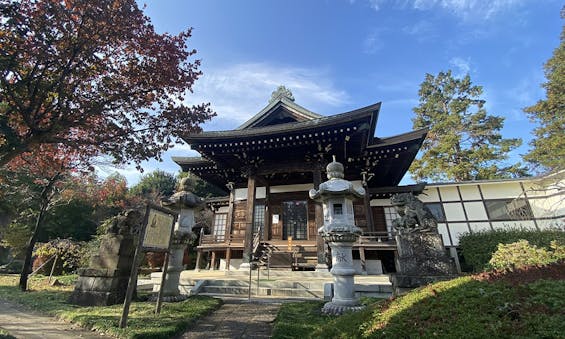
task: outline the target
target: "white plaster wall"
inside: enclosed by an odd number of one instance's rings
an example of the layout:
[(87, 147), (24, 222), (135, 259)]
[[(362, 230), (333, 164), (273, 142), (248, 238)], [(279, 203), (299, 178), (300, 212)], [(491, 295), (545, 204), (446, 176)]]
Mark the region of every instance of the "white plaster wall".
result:
[(480, 192), (477, 185), (461, 185), (459, 187), (462, 199), (465, 200), (480, 200), (481, 198)]
[[(369, 275), (378, 275), (383, 274), (382, 265), (381, 261), (379, 260), (366, 260), (365, 264), (366, 268), (366, 273)], [(355, 274), (358, 275), (362, 275), (363, 273), (361, 262), (362, 261), (358, 259), (354, 259), (353, 262), (353, 266), (356, 272)]]
[(538, 227), (541, 229), (553, 229), (557, 228), (563, 230), (561, 231), (565, 231), (565, 218), (558, 218), (560, 219), (555, 219), (537, 220)]
[(548, 178), (544, 180), (545, 179), (534, 181), (524, 183), (524, 188), (528, 197), (532, 197), (541, 196), (551, 195), (559, 193), (559, 189), (556, 185), (560, 185), (561, 187), (565, 186), (565, 182), (561, 181), (561, 182), (553, 180)]
[[(238, 270), (242, 262), (242, 259), (231, 259), (230, 262), (230, 270)], [(226, 260), (224, 259), (219, 259), (219, 270), (226, 270), (227, 265), (226, 264)]]
[(448, 231), (445, 223), (439, 223), (438, 226), (438, 233), (442, 236), (443, 240), (445, 246), (450, 246), (452, 245), (450, 240)]
[(441, 197), (443, 202), (450, 201), (460, 201), (460, 199), (459, 195), (457, 191), (457, 186), (440, 186), (439, 189)]
[(390, 205), (390, 200), (388, 199), (372, 199), (370, 202), (370, 206), (380, 206), (389, 207)]
[(223, 207), (219, 207), (216, 213), (228, 213), (229, 211), (229, 206), (221, 206)]
[(565, 195), (556, 195), (545, 198), (541, 198), (529, 199), (530, 206), (535, 217), (555, 217), (565, 215)]
[(247, 188), (236, 188), (235, 191), (235, 200), (246, 200), (247, 198)]
[(490, 231), (491, 229), (490, 224), (487, 222), (471, 222), (469, 225), (472, 231), (475, 232), (486, 231)]
[(256, 199), (265, 199), (266, 197), (266, 187), (256, 187)]
[(462, 205), (460, 202), (456, 202), (458, 203), (444, 203), (443, 205), (445, 213), (446, 219), (448, 221), (459, 221), (466, 220)]
[(431, 186), (424, 189), (422, 194), (418, 195), (418, 198), (423, 202), (439, 202), (440, 200), (437, 191), (436, 187)]
[(531, 220), (523, 220), (519, 221), (500, 221), (492, 222), (492, 225), (494, 229), (498, 229), (517, 228), (532, 229), (536, 229), (535, 226), (534, 222)]
[(287, 185), (275, 186), (271, 186), (270, 191), (270, 193), (282, 193), (291, 192), (308, 191), (313, 188), (313, 184), (301, 184), (299, 185)]
[(467, 215), (468, 220), (488, 220), (488, 218), (484, 205), (482, 201), (478, 201), (480, 202), (465, 202), (464, 205)]
[(481, 188), (483, 195), (484, 199), (495, 199), (514, 198), (522, 196), (523, 197), (522, 190), (518, 182), (506, 182), (502, 183), (485, 183), (481, 184)]
[[(248, 189), (246, 188), (238, 188), (236, 189), (235, 190), (235, 200), (247, 200), (247, 193)], [(266, 187), (256, 187), (256, 193), (255, 191), (256, 199), (264, 199), (266, 196)]]
[(449, 223), (449, 228), (453, 242), (452, 245), (454, 246), (458, 246), (459, 244), (459, 239), (461, 235), (465, 233), (469, 233), (469, 229), (466, 223)]

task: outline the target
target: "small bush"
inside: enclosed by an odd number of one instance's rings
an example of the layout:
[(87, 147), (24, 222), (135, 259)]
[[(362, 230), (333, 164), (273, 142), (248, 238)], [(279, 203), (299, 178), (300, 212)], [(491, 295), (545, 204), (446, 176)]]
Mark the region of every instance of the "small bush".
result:
[(529, 244), (541, 248), (549, 249), (552, 241), (561, 246), (565, 245), (565, 232), (557, 229), (553, 230), (543, 230), (543, 231), (524, 229), (512, 229), (510, 228), (491, 231), (483, 231), (472, 233), (467, 233), (461, 236), (459, 243), (460, 249), (466, 263), (470, 265), (473, 271), (478, 272), (488, 268), (488, 264), (493, 254), (497, 249), (499, 244), (508, 244), (516, 242), (520, 240), (527, 240)]
[(550, 250), (532, 245), (526, 240), (521, 240), (517, 242), (509, 244), (499, 244), (497, 250), (493, 255), (489, 262), (489, 268), (499, 270), (512, 271), (515, 269), (527, 266), (536, 265), (546, 265), (560, 260), (565, 258), (565, 246), (558, 245), (554, 240), (550, 245)]
[[(35, 249), (34, 254), (37, 257), (34, 263), (34, 270), (50, 258), (57, 254), (57, 261), (54, 272), (55, 275), (59, 275), (65, 273), (71, 273), (78, 269), (82, 260), (84, 253), (82, 244), (74, 242), (68, 239), (56, 239), (40, 245)], [(52, 260), (40, 270), (40, 273), (49, 274), (53, 265), (54, 260)]]

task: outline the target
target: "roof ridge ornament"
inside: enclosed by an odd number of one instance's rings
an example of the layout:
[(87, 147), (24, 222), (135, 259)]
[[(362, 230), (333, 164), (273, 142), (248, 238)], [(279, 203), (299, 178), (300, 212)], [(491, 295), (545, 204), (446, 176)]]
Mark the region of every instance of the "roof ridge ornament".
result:
[(272, 92), (271, 98), (268, 103), (271, 103), (283, 98), (284, 97), (294, 102), (295, 100), (291, 91), (283, 85), (279, 85), (276, 90)]

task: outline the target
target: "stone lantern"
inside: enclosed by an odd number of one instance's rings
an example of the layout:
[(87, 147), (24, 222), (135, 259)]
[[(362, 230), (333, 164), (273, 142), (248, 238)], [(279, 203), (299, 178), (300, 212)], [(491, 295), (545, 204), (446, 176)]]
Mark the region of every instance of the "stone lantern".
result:
[(354, 217), (353, 200), (363, 197), (366, 191), (361, 187), (354, 187), (352, 183), (344, 179), (344, 168), (342, 164), (336, 161), (335, 160), (326, 167), (328, 181), (321, 183), (318, 190), (312, 189), (309, 193), (311, 199), (322, 202), (324, 217), (324, 225), (317, 230), (323, 239), (328, 243), (332, 254), (332, 267), (331, 272), (334, 277), (334, 295), (332, 300), (324, 305), (322, 312), (328, 314), (341, 314), (347, 311), (357, 311), (364, 308), (355, 295), (354, 286), (354, 276), (355, 272), (352, 255), (352, 247), (361, 231), (354, 223)]
[[(193, 189), (190, 179), (185, 177), (180, 182), (178, 190), (170, 197), (161, 201), (162, 205), (172, 209), (178, 212), (179, 216), (175, 225), (167, 270), (167, 274), (163, 291), (164, 300), (169, 301), (175, 301), (185, 299), (180, 294), (179, 286), (180, 274), (183, 269), (183, 259), (185, 250), (187, 245), (194, 236), (192, 229), (195, 223), (195, 211), (202, 207), (205, 203), (202, 199), (191, 192)], [(156, 273), (154, 278), (152, 274), (152, 279), (160, 281), (160, 278)], [(155, 283), (155, 288), (158, 292), (158, 287)]]

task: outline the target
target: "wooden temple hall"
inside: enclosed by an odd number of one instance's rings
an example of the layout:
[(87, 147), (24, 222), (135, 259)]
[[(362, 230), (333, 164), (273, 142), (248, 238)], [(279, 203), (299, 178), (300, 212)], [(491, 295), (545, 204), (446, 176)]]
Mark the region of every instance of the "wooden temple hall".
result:
[(385, 207), (375, 204), (376, 199), (387, 199), (392, 193), (403, 192), (421, 193), (424, 185), (397, 186), (412, 162), (426, 135), (426, 129), (384, 138), (374, 136), (381, 103), (348, 112), (330, 116), (319, 115), (296, 104), (290, 91), (281, 86), (273, 95), (268, 105), (235, 130), (205, 132), (188, 136), (184, 139), (202, 157), (174, 157), (173, 159), (181, 168), (221, 188), (226, 188), (229, 196), (207, 200), (208, 206), (214, 210), (213, 228), (201, 233), (197, 260), (202, 267), (207, 259), (209, 269), (238, 269), (241, 264), (248, 262), (254, 246), (260, 243), (270, 250), (269, 266), (299, 270), (326, 269), (326, 248), (317, 231), (323, 224), (322, 206), (309, 199), (308, 191), (326, 180), (325, 167), (334, 157), (345, 166), (345, 178), (366, 188), (366, 197), (354, 203), (355, 223), (364, 231), (352, 250), (359, 271), (374, 274), (394, 271), (394, 257), (396, 249), (390, 225), (392, 212)]

